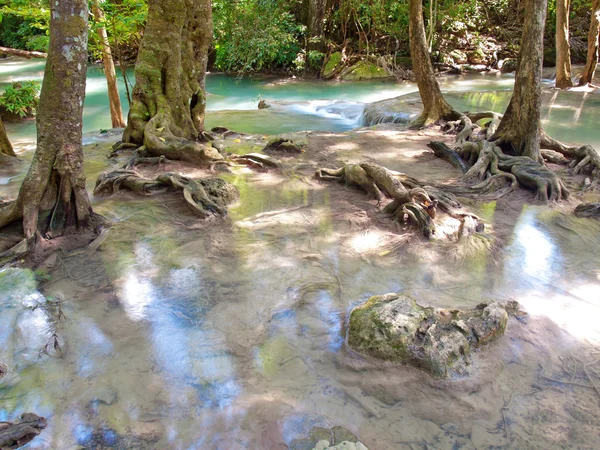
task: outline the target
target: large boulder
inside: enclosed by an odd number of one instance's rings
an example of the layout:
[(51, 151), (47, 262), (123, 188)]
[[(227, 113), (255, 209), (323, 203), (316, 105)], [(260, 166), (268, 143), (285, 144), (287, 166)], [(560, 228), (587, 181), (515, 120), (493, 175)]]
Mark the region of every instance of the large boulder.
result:
[(372, 297), (365, 303), (353, 309), (350, 316), (348, 336), (348, 344), (353, 350), (382, 360), (405, 363), (422, 369), (437, 377), (445, 377), (467, 374), (471, 350), (494, 341), (503, 335), (508, 321), (508, 315), (505, 309), (497, 303), (482, 304), (474, 309), (462, 311), (454, 310), (440, 310), (419, 305), (413, 298), (403, 294), (389, 294)]
[(335, 52), (330, 55), (326, 62), (321, 71), (321, 78), (325, 79), (329, 79), (334, 77), (341, 69), (342, 61), (342, 52)]
[(346, 69), (341, 73), (340, 78), (345, 81), (355, 81), (376, 79), (389, 78), (391, 75), (387, 70), (369, 61), (361, 61)]

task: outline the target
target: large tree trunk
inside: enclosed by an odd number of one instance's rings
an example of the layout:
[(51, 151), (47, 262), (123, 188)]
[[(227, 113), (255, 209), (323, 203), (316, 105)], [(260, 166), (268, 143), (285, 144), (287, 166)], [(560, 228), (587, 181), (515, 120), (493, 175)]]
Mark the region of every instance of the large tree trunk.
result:
[(0, 155), (6, 156), (10, 156), (14, 157), (16, 155), (10, 142), (7, 135), (5, 128), (0, 117)]
[(424, 23), (422, 0), (409, 0), (409, 24), (410, 46), (413, 67), (416, 77), (418, 86), (424, 109), (422, 113), (414, 123), (415, 127), (427, 126), (435, 123), (441, 120), (456, 120), (461, 116), (445, 100), (435, 76), (427, 42)]
[(89, 231), (102, 219), (93, 213), (86, 189), (86, 182), (83, 169), (82, 132), (82, 117), (86, 83), (88, 12), (87, 0), (61, 0), (50, 2), (50, 40), (48, 56), (41, 92), (37, 118), (37, 148), (28, 173), (23, 182), (17, 199), (0, 211), (0, 227), (22, 218), (24, 234), (31, 252), (37, 250), (44, 239), (80, 231)]
[(542, 76), (544, 43), (543, 43), (547, 6), (547, 0), (527, 0), (524, 24), (513, 95), (500, 124), (492, 139), (508, 154), (529, 157), (535, 161), (542, 162), (540, 150), (541, 130), (541, 113), (542, 97), (541, 80)]
[(106, 29), (103, 24), (104, 20), (104, 14), (98, 3), (98, 0), (92, 1), (92, 10), (95, 20), (99, 24), (97, 33), (101, 49), (105, 75), (107, 82), (112, 128), (124, 128), (126, 124), (123, 114), (117, 83), (116, 73)]
[(150, 0), (147, 23), (135, 69), (136, 80), (128, 122), (122, 141), (144, 146), (151, 155), (203, 164), (212, 159), (221, 159), (217, 151), (198, 143), (204, 129), (204, 118), (206, 102), (205, 91), (205, 76), (209, 44), (212, 38), (212, 13), (210, 0)]
[(569, 37), (569, 22), (570, 0), (556, 0), (556, 79), (555, 84), (558, 89), (567, 89), (573, 86), (571, 75), (571, 59)]
[(592, 16), (588, 38), (588, 49), (587, 62), (581, 77), (579, 80), (579, 86), (584, 86), (593, 83), (596, 69), (598, 62), (600, 42), (600, 0), (592, 0)]
[(325, 18), (325, 14), (327, 6), (327, 0), (305, 0), (306, 4), (306, 23), (309, 40), (308, 45), (308, 49), (311, 50), (325, 51), (325, 43), (323, 35), (323, 29)]

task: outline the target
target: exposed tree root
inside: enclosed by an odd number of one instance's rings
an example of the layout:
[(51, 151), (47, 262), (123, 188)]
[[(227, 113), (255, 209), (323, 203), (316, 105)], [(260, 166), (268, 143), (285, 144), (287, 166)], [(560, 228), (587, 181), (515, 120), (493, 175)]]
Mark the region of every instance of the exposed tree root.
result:
[(600, 220), (600, 203), (588, 203), (586, 204), (582, 204), (577, 206), (574, 212), (577, 217), (588, 218), (594, 218)]
[(393, 200), (384, 207), (384, 212), (393, 216), (396, 220), (414, 223), (426, 238), (430, 238), (437, 234), (435, 222), (438, 207), (447, 214), (463, 223), (468, 220), (475, 224), (476, 231), (482, 231), (484, 227), (482, 221), (477, 216), (467, 213), (457, 212), (460, 205), (454, 194), (444, 191), (444, 187), (430, 186), (416, 179), (401, 173), (393, 171), (374, 163), (365, 162), (358, 164), (349, 164), (339, 169), (320, 169), (315, 173), (315, 177), (322, 180), (344, 182), (349, 185), (355, 185), (360, 187), (371, 197), (377, 199), (380, 204), (387, 196)]
[[(500, 141), (491, 141), (503, 116), (493, 112), (482, 112), (480, 113), (466, 113), (460, 121), (452, 123), (448, 130), (458, 132), (456, 139), (456, 146), (453, 150), (439, 142), (430, 142), (429, 147), (433, 149), (436, 155), (450, 162), (456, 167), (460, 167), (460, 162), (456, 162), (458, 156), (468, 169), (463, 177), (466, 186), (446, 186), (447, 190), (457, 195), (489, 199), (499, 198), (513, 191), (518, 184), (537, 193), (535, 197), (543, 202), (569, 199), (569, 193), (561, 178), (544, 165), (525, 156), (512, 156), (505, 154), (498, 145)], [(584, 171), (591, 172), (596, 184), (600, 171), (600, 156), (591, 146), (585, 146), (577, 148), (564, 145), (542, 132), (541, 140), (542, 156), (545, 160), (557, 164), (564, 164), (570, 161), (575, 174)], [(492, 119), (483, 128), (479, 128), (475, 123), (484, 119)]]
[(0, 448), (5, 449), (19, 448), (25, 445), (37, 436), (47, 427), (47, 420), (32, 413), (25, 413), (20, 417), (20, 421), (15, 423), (7, 422), (0, 422)]
[[(232, 162), (242, 164), (261, 169), (262, 170), (266, 170), (270, 168), (275, 169), (282, 169), (281, 163), (267, 155), (256, 153), (249, 153), (244, 155), (231, 155), (228, 159)], [(216, 161), (217, 165), (220, 161)]]
[(118, 170), (103, 174), (97, 179), (94, 195), (112, 194), (124, 189), (144, 195), (152, 195), (173, 190), (181, 190), (186, 203), (193, 213), (203, 218), (207, 218), (216, 214), (223, 216), (227, 214), (226, 206), (239, 198), (239, 192), (234, 186), (218, 178), (195, 180), (173, 173), (166, 173), (158, 175), (155, 179), (145, 179), (138, 172), (127, 170)]

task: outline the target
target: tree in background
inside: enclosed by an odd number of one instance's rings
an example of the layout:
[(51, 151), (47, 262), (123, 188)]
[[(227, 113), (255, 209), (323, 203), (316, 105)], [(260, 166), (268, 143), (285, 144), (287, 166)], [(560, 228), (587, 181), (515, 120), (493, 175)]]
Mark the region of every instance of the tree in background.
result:
[(17, 199), (0, 210), (0, 228), (22, 218), (27, 248), (34, 253), (43, 250), (48, 239), (63, 235), (93, 231), (102, 219), (93, 213), (86, 188), (86, 181), (83, 169), (82, 132), (82, 118), (86, 81), (87, 58), (88, 14), (87, 0), (61, 0), (51, 3), (50, 40), (48, 56), (40, 98), (37, 120), (37, 148), (30, 168), (23, 182)]
[(592, 84), (594, 79), (596, 69), (598, 62), (600, 42), (600, 0), (592, 0), (592, 15), (589, 33), (588, 36), (588, 45), (587, 62), (581, 77), (579, 80), (579, 86), (584, 86), (588, 84)]
[(570, 0), (556, 0), (556, 79), (555, 84), (558, 89), (566, 89), (573, 86), (571, 75), (571, 58), (569, 38), (569, 24)]
[(105, 76), (107, 81), (112, 128), (124, 128), (126, 124), (123, 114), (117, 83), (116, 73), (111, 48), (109, 42), (107, 33), (104, 22), (104, 13), (101, 8), (98, 0), (93, 0), (91, 4), (93, 16), (97, 26), (96, 30), (103, 62)]
[(443, 120), (457, 120), (462, 115), (453, 109), (443, 96), (434, 72), (428, 47), (424, 24), (422, 0), (409, 0), (409, 25), (410, 43), (412, 62), (420, 94), (423, 104), (423, 111), (413, 124), (414, 127), (418, 127), (427, 126)]
[(132, 96), (132, 100), (127, 127), (122, 141), (143, 146), (150, 154), (203, 164), (217, 152), (198, 143), (204, 129), (205, 99), (205, 78), (209, 46), (212, 39), (212, 16), (210, 0), (154, 0), (149, 3), (148, 20), (136, 63), (135, 74), (136, 81)]

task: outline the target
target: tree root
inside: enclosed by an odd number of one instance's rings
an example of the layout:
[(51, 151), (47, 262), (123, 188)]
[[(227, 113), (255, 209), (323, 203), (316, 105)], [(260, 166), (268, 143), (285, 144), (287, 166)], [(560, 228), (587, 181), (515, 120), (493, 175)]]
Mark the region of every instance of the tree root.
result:
[(148, 164), (157, 165), (159, 170), (161, 165), (161, 164), (165, 164), (168, 160), (163, 155), (158, 157), (134, 157), (131, 159), (124, 165), (122, 167), (123, 170), (130, 170), (134, 169), (136, 165), (143, 164)]
[(396, 220), (414, 223), (426, 238), (432, 238), (436, 233), (435, 221), (438, 208), (462, 223), (468, 220), (476, 224), (477, 231), (483, 231), (483, 222), (477, 216), (467, 213), (456, 212), (461, 205), (453, 194), (445, 191), (445, 187), (430, 186), (416, 179), (401, 173), (393, 171), (374, 163), (365, 162), (358, 164), (349, 164), (339, 169), (320, 169), (315, 173), (315, 177), (322, 180), (343, 182), (360, 187), (379, 203), (388, 196), (393, 200), (385, 206), (383, 212), (392, 215)]
[[(462, 178), (467, 186), (446, 186), (447, 190), (457, 195), (490, 199), (499, 198), (513, 191), (518, 184), (537, 193), (535, 198), (544, 202), (569, 199), (569, 192), (560, 177), (545, 166), (527, 157), (506, 155), (498, 145), (490, 140), (503, 116), (492, 112), (482, 113), (466, 113), (460, 120), (461, 129), (456, 138), (456, 146), (454, 150), (439, 142), (430, 142), (429, 147), (434, 149), (436, 155), (451, 162), (455, 167), (459, 167), (455, 160), (457, 154), (468, 169)], [(567, 162), (565, 155), (574, 158), (572, 165), (575, 172), (592, 169), (594, 174), (600, 171), (600, 157), (591, 146), (585, 146), (578, 149), (568, 147), (542, 133), (542, 147), (549, 147), (542, 154), (546, 159), (558, 164)], [(479, 131), (473, 123), (488, 118), (492, 119), (484, 131)]]
[(217, 214), (223, 216), (227, 215), (226, 206), (239, 198), (239, 192), (234, 186), (218, 178), (195, 180), (173, 173), (166, 173), (158, 175), (155, 179), (146, 179), (136, 172), (128, 170), (119, 170), (103, 174), (97, 179), (94, 195), (112, 194), (124, 189), (144, 195), (152, 195), (173, 190), (181, 190), (185, 201), (192, 212), (204, 219)]
[(20, 421), (15, 423), (7, 422), (0, 422), (0, 448), (19, 448), (25, 445), (37, 436), (46, 428), (47, 424), (46, 420), (43, 418), (31, 413), (25, 413), (20, 417)]
[(258, 168), (264, 170), (268, 170), (269, 168), (276, 169), (281, 169), (282, 167), (281, 163), (267, 155), (256, 153), (250, 153), (243, 155), (233, 155), (229, 157), (230, 161)]
[(576, 207), (574, 212), (575, 216), (582, 218), (594, 218), (600, 220), (600, 203), (587, 203), (585, 204), (581, 204)]

